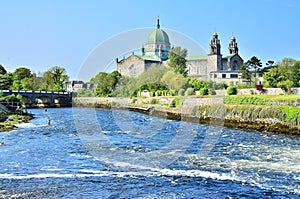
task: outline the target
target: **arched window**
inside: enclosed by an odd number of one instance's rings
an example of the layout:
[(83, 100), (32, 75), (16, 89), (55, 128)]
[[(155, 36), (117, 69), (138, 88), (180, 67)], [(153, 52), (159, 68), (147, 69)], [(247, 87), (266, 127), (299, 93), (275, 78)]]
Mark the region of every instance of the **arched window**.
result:
[(232, 66), (232, 70), (238, 70), (238, 61), (236, 60), (235, 59)]

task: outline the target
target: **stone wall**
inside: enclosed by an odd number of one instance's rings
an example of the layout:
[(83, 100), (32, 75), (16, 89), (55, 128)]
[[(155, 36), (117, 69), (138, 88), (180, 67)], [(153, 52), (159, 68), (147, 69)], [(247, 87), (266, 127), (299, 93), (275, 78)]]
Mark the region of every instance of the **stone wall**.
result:
[(207, 74), (207, 60), (205, 59), (203, 60), (188, 60), (186, 64), (187, 65), (188, 73), (189, 76), (195, 76), (200, 79), (206, 80), (208, 77), (204, 75)]

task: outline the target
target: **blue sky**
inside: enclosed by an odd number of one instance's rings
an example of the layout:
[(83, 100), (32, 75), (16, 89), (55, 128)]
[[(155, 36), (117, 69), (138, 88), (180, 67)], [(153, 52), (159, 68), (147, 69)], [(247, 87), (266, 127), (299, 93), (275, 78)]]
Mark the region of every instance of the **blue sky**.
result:
[[(42, 72), (56, 65), (66, 68), (71, 79), (77, 79), (80, 69), (87, 58), (95, 48), (114, 36), (124, 32), (142, 28), (155, 28), (157, 16), (159, 15), (162, 29), (177, 31), (194, 40), (208, 52), (209, 42), (214, 31), (218, 32), (222, 47), (222, 53), (226, 53), (230, 37), (234, 34), (237, 39), (240, 54), (246, 61), (254, 55), (261, 59), (264, 64), (268, 60), (280, 61), (284, 57), (300, 59), (299, 49), (300, 43), (299, 37), (300, 33), (300, 24), (299, 19), (300, 1), (296, 0), (275, 1), (269, 0), (259, 0), (245, 1), (231, 0), (223, 1), (219, 0), (211, 1), (199, 0), (191, 1), (159, 0), (145, 1), (141, 0), (119, 1), (114, 0), (106, 1), (91, 0), (87, 1), (71, 0), (25, 0), (14, 0), (8, 1), (0, 0), (1, 12), (0, 22), (1, 28), (0, 47), (0, 62), (8, 71), (13, 72), (17, 67), (25, 66), (36, 72)], [(146, 43), (147, 34), (143, 36)]]

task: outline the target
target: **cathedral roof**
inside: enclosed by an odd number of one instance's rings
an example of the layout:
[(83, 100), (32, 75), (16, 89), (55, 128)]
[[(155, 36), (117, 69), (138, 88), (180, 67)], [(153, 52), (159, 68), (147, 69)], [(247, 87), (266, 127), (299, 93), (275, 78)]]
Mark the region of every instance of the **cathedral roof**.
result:
[(205, 60), (209, 57), (206, 55), (200, 55), (198, 56), (188, 56), (187, 55), (186, 60), (190, 61), (195, 60)]
[(157, 29), (154, 30), (149, 34), (147, 42), (150, 43), (169, 43), (169, 38), (167, 34), (164, 30), (160, 29), (159, 18), (157, 21)]
[(226, 59), (231, 58), (236, 54), (224, 54), (223, 56), (222, 54), (222, 59)]
[[(208, 55), (200, 55), (198, 56), (188, 56), (187, 55), (186, 60), (190, 61), (197, 60), (204, 60), (208, 59)], [(222, 59), (228, 59), (228, 58), (230, 59), (234, 56), (236, 55), (234, 54), (223, 54), (222, 57)]]

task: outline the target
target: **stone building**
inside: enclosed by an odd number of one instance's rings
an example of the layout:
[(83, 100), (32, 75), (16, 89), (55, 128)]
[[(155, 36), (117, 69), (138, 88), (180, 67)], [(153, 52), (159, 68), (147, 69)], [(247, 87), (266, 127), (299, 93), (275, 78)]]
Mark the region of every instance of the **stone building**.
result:
[(242, 83), (240, 67), (242, 66), (244, 62), (242, 58), (239, 56), (238, 52), (239, 50), (237, 45), (236, 38), (232, 35), (228, 48), (228, 54), (221, 54), (221, 46), (220, 41), (218, 38), (218, 34), (214, 33), (210, 43), (210, 52), (208, 55), (192, 56), (187, 56), (187, 63), (188, 75), (193, 76), (199, 79), (207, 80), (211, 80), (217, 82), (224, 82), (229, 85), (240, 84)]
[[(186, 57), (187, 61), (187, 65), (188, 75), (203, 80), (212, 80), (216, 82), (224, 82), (229, 85), (240, 84), (242, 83), (240, 67), (243, 65), (243, 60), (238, 53), (239, 50), (236, 39), (233, 35), (230, 41), (228, 48), (228, 54), (221, 54), (221, 45), (217, 33), (214, 33), (210, 42), (210, 54), (204, 55), (190, 56)], [(169, 52), (171, 48), (171, 45), (168, 34), (160, 28), (159, 19), (157, 21), (157, 28), (149, 34), (146, 44), (141, 49), (141, 55), (137, 55), (133, 53), (129, 56), (120, 60), (116, 58), (116, 69), (124, 76), (132, 76), (136, 77), (148, 69), (153, 64), (161, 64), (167, 61)]]
[(94, 86), (94, 84), (86, 83), (82, 82), (84, 81), (75, 80), (71, 80), (73, 81), (69, 81), (67, 85), (67, 92), (77, 92), (82, 89), (87, 89), (92, 90)]
[(116, 67), (118, 72), (125, 76), (132, 76), (137, 77), (151, 66), (151, 64), (161, 64), (168, 59), (168, 55), (170, 50), (170, 45), (169, 38), (166, 32), (160, 28), (159, 19), (157, 21), (157, 28), (150, 33), (148, 37), (147, 42), (141, 49), (141, 55), (136, 55), (133, 53), (128, 57), (121, 60), (116, 59)]

